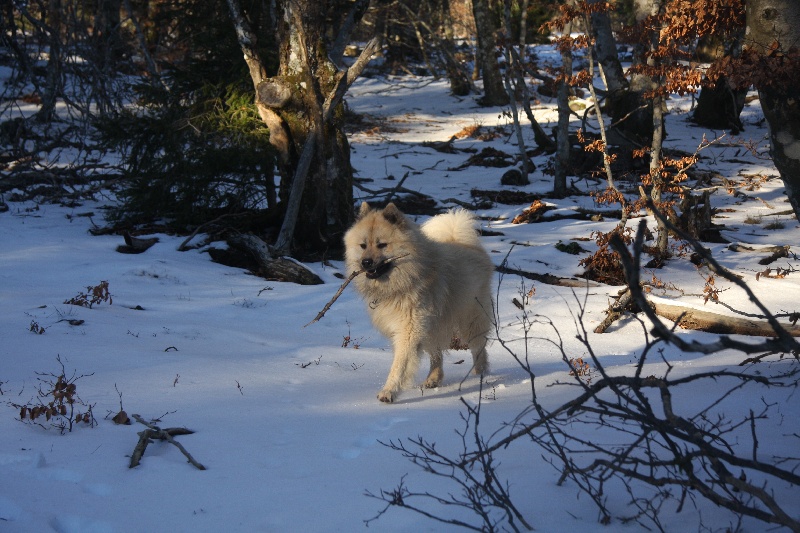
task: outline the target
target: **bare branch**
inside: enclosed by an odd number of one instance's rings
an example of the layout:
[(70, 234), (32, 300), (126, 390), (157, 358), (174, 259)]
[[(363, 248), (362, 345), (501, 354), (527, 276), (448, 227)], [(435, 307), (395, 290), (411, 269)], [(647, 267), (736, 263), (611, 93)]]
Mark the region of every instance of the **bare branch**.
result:
[(138, 422), (149, 428), (139, 433), (140, 439), (131, 456), (129, 468), (137, 467), (150, 440), (156, 438), (161, 440), (165, 440), (177, 447), (192, 465), (201, 470), (206, 470), (205, 466), (195, 460), (189, 452), (179, 443), (173, 439), (173, 436), (192, 434), (193, 431), (183, 428), (174, 428), (162, 429), (146, 421), (139, 414), (133, 414), (132, 417)]

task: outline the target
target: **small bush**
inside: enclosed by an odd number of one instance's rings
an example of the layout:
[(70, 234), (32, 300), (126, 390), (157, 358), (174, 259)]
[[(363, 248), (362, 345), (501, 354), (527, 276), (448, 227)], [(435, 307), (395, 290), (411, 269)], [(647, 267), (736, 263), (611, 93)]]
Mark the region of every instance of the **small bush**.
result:
[[(64, 301), (65, 304), (86, 307), (91, 309), (94, 305), (104, 302), (110, 305), (113, 301), (109, 291), (109, 285), (108, 281), (101, 281), (97, 286), (87, 286), (87, 293), (81, 292), (76, 296)], [(32, 324), (32, 331), (34, 331)]]
[(64, 366), (59, 356), (57, 360), (61, 368), (59, 375), (51, 373), (37, 373), (38, 384), (36, 397), (25, 404), (17, 404), (9, 401), (9, 405), (18, 410), (20, 421), (39, 425), (43, 428), (42, 420), (48, 422), (62, 433), (71, 432), (76, 425), (82, 424), (93, 428), (97, 423), (93, 413), (93, 405), (87, 404), (78, 396), (76, 382), (80, 379), (91, 375), (82, 375), (66, 378)]
[(631, 229), (626, 227), (623, 230), (618, 227), (608, 233), (598, 232), (593, 232), (592, 236), (595, 240), (598, 246), (598, 250), (593, 254), (580, 260), (579, 265), (585, 267), (584, 278), (612, 285), (625, 285), (625, 274), (618, 254), (610, 248), (608, 244), (612, 236), (619, 233), (623, 240), (628, 244), (632, 242)]

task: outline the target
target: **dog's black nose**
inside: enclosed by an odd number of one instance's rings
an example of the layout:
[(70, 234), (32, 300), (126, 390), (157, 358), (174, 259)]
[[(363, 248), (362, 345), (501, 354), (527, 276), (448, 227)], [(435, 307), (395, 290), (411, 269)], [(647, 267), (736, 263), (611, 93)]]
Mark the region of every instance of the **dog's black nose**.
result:
[(363, 268), (368, 269), (372, 267), (374, 263), (375, 262), (371, 259), (367, 258), (363, 259), (362, 258), (361, 264)]

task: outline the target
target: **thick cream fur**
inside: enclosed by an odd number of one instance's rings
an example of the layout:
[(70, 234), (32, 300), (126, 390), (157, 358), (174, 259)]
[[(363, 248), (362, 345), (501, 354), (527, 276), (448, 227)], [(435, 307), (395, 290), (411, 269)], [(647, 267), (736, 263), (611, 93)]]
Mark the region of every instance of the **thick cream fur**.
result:
[(346, 262), (349, 272), (360, 270), (364, 259), (371, 259), (375, 265), (388, 258), (403, 256), (392, 263), (392, 267), (377, 280), (359, 274), (354, 280), (355, 286), (364, 299), (374, 326), (393, 343), (394, 359), (385, 384), (378, 397), (381, 401), (392, 402), (400, 389), (412, 386), (422, 352), (427, 352), (431, 359), (431, 370), (423, 386), (436, 388), (443, 380), (442, 352), (448, 348), (454, 334), (468, 344), (472, 353), (475, 373), (482, 374), (487, 371), (486, 338), (491, 329), (493, 312), (490, 285), (494, 266), (480, 243), (472, 214), (464, 210), (456, 210), (434, 217), (420, 227), (406, 217), (392, 204), (381, 210), (372, 210), (364, 203), (358, 220), (345, 235)]

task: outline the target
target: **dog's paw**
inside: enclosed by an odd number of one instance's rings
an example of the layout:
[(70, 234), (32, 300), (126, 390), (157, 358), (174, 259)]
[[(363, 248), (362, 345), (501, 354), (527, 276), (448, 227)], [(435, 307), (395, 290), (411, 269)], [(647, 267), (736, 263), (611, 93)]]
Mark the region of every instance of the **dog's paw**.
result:
[(442, 380), (438, 378), (428, 377), (423, 384), (423, 388), (429, 389), (438, 388), (441, 384)]
[(387, 389), (383, 389), (378, 393), (377, 397), (381, 402), (388, 403), (392, 403), (394, 399), (394, 395), (392, 391)]

